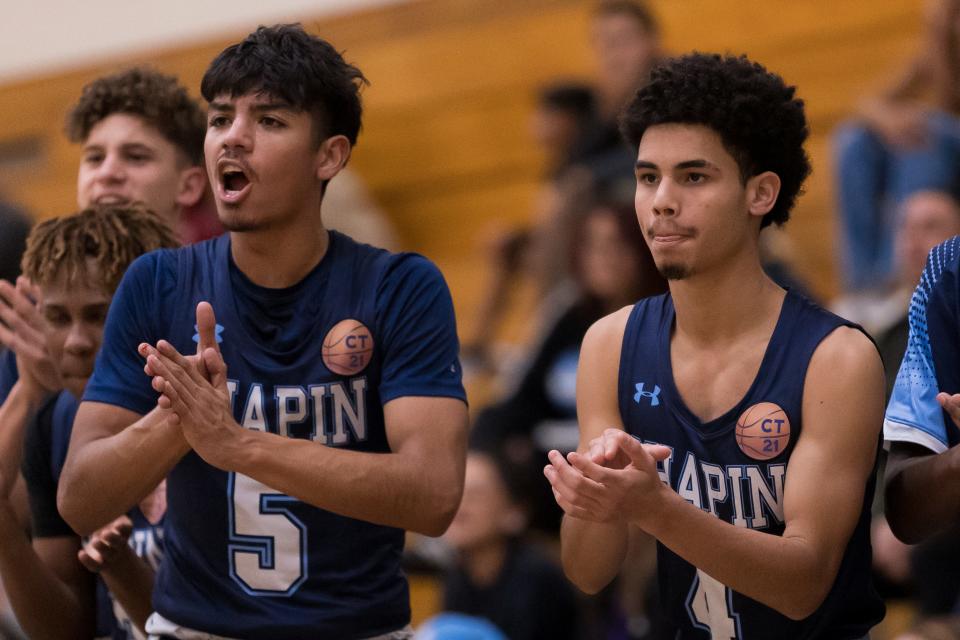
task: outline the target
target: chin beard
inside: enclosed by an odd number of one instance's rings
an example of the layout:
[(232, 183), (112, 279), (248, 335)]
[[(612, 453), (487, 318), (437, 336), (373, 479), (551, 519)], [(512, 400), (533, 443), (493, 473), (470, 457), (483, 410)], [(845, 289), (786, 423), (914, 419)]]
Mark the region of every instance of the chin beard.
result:
[(221, 220), (221, 223), (224, 229), (229, 232), (250, 232), (259, 230), (264, 227), (260, 224), (249, 221), (229, 220)]
[(222, 226), (227, 232), (247, 232), (258, 231), (266, 226), (263, 221), (249, 218), (228, 210), (227, 212), (218, 211), (218, 217)]
[(681, 280), (689, 277), (690, 273), (689, 268), (683, 265), (675, 264), (668, 264), (658, 268), (659, 274), (667, 280)]

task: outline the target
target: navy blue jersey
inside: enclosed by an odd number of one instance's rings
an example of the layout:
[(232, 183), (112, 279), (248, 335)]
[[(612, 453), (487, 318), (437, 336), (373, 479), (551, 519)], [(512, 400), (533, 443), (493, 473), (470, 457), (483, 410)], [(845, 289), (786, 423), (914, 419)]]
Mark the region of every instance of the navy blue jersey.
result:
[(18, 379), (18, 372), (15, 353), (8, 349), (4, 349), (0, 354), (0, 405), (4, 402)]
[[(788, 291), (778, 321), (753, 384), (739, 403), (721, 416), (704, 424), (687, 408), (675, 386), (670, 356), (670, 342), (675, 314), (669, 294), (642, 300), (635, 305), (625, 328), (619, 374), (619, 406), (625, 429), (644, 442), (669, 446), (673, 454), (657, 466), (661, 479), (690, 503), (734, 525), (780, 535), (785, 527), (783, 509), (784, 484), (790, 457), (803, 428), (801, 411), (806, 371), (815, 349), (827, 335), (847, 322)], [(884, 607), (871, 584), (870, 508), (875, 484), (872, 478), (863, 497), (860, 517), (844, 555), (835, 583), (821, 607), (803, 621), (794, 621), (720, 583), (658, 543), (658, 578), (665, 615), (679, 638), (711, 638), (860, 638), (883, 617)]]
[(909, 312), (909, 334), (908, 343), (887, 408), (883, 434), (888, 442), (898, 441), (911, 442), (939, 454), (960, 442), (960, 433), (936, 399), (938, 392), (960, 393), (960, 295), (960, 237), (954, 237), (931, 250), (927, 263), (911, 301)]
[[(217, 339), (227, 367), (234, 417), (244, 427), (359, 451), (388, 452), (382, 404), (402, 396), (442, 396), (464, 399), (451, 297), (438, 270), (422, 256), (389, 253), (331, 231), (329, 249), (317, 267), (299, 283), (287, 289), (267, 289), (252, 283), (232, 262), (229, 236), (177, 250), (164, 250), (141, 257), (129, 268), (110, 308), (102, 350), (84, 399), (122, 406), (144, 415), (157, 404), (136, 349), (138, 343), (167, 339), (184, 354), (196, 349), (195, 309), (199, 301), (210, 301), (217, 317)], [(180, 626), (235, 638), (368, 637), (403, 627), (410, 618), (408, 587), (400, 566), (404, 531), (345, 517), (303, 503), (243, 475), (217, 470), (191, 451), (169, 474), (165, 557), (154, 594), (155, 611)]]
[[(64, 391), (43, 406), (25, 434), (24, 456), (22, 468), (29, 494), (33, 535), (37, 538), (77, 536), (56, 510), (56, 497), (59, 480), (66, 456), (74, 419), (79, 403), (73, 395)], [(118, 604), (114, 603), (103, 581), (97, 576), (96, 583), (96, 637), (117, 640), (130, 640), (139, 637), (127, 615)], [(134, 507), (128, 514), (134, 524), (129, 543), (139, 557), (143, 557), (156, 571), (163, 556), (162, 516), (150, 523), (138, 507)]]

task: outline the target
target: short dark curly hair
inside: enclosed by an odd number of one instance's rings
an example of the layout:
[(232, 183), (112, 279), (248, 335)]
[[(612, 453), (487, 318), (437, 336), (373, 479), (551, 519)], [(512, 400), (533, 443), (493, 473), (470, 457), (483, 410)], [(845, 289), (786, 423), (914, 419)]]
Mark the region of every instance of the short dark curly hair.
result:
[(269, 27), (261, 26), (242, 41), (223, 50), (211, 63), (202, 80), (200, 93), (209, 102), (222, 95), (233, 97), (254, 93), (263, 93), (282, 99), (293, 107), (311, 113), (314, 117), (318, 142), (327, 136), (344, 135), (355, 146), (361, 126), (362, 106), (360, 95), (361, 87), (369, 83), (360, 70), (347, 62), (331, 44), (320, 38), (306, 33), (299, 24), (286, 24)]
[(781, 182), (780, 192), (774, 207), (763, 218), (761, 228), (774, 223), (780, 226), (789, 219), (791, 210), (811, 169), (803, 144), (809, 133), (802, 100), (795, 97), (796, 88), (785, 84), (782, 78), (744, 56), (723, 56), (716, 54), (694, 53), (665, 61), (652, 71), (649, 82), (640, 89), (620, 116), (621, 131), (628, 142), (636, 148), (647, 128), (659, 124), (676, 123), (705, 125), (719, 134), (724, 146), (737, 162), (743, 180), (767, 171), (777, 174)]
[(174, 76), (164, 74), (152, 68), (143, 66), (128, 69), (96, 79), (85, 86), (79, 100), (67, 116), (66, 129), (68, 137), (72, 142), (80, 143), (86, 140), (94, 126), (114, 113), (125, 113), (141, 117), (184, 153), (192, 165), (203, 165), (203, 146), (206, 129), (206, 119), (204, 111)]

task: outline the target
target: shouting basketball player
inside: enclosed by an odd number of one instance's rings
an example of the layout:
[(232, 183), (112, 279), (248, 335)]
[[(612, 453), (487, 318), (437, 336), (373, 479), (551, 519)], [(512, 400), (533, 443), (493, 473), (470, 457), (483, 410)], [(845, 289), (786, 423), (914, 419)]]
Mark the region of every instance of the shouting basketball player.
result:
[(88, 532), (130, 507), (162, 479), (168, 477), (167, 556), (160, 569), (148, 631), (164, 638), (405, 638), (411, 636), (408, 588), (399, 564), (405, 529), (438, 536), (456, 512), (463, 486), (467, 417), (451, 298), (438, 270), (421, 256), (389, 254), (323, 228), (319, 211), (326, 183), (345, 166), (360, 129), (362, 75), (329, 44), (294, 25), (260, 29), (212, 61), (200, 88), (210, 104), (204, 154), (220, 217), (229, 235), (181, 250), (151, 253), (128, 270), (109, 312), (102, 353), (78, 413), (59, 496), (60, 512), (79, 531)]
[(770, 281), (761, 268), (757, 245), (762, 227), (785, 222), (810, 167), (802, 147), (807, 131), (802, 103), (782, 79), (744, 58), (694, 54), (664, 63), (630, 104), (621, 121), (625, 137), (638, 149), (636, 210), (657, 265), (669, 283), (669, 294), (646, 299), (598, 321), (584, 339), (577, 385), (580, 449), (565, 458), (554, 450), (544, 471), (565, 514), (561, 550), (566, 574), (585, 591), (595, 592), (612, 580), (623, 560), (630, 526), (657, 538), (660, 593), (673, 638), (860, 638), (883, 616), (883, 606), (870, 586), (869, 509), (883, 407), (883, 374), (878, 352), (863, 332)]

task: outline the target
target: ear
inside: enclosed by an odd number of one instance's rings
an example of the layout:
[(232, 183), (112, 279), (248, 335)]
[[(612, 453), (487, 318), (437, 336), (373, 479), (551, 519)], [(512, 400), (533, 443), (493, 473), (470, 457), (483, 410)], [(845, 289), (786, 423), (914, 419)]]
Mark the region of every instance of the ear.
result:
[(746, 202), (748, 210), (751, 215), (761, 217), (769, 213), (776, 203), (780, 191), (781, 183), (779, 176), (775, 172), (767, 171), (749, 178), (746, 185)]
[(344, 167), (349, 159), (352, 148), (348, 139), (342, 135), (336, 135), (324, 140), (317, 151), (317, 161), (316, 174), (319, 179), (323, 181), (329, 180), (338, 174)]
[(178, 192), (175, 200), (178, 206), (184, 209), (194, 206), (199, 202), (203, 195), (207, 185), (207, 179), (206, 174), (203, 168), (199, 166), (192, 166), (185, 169), (181, 172)]

